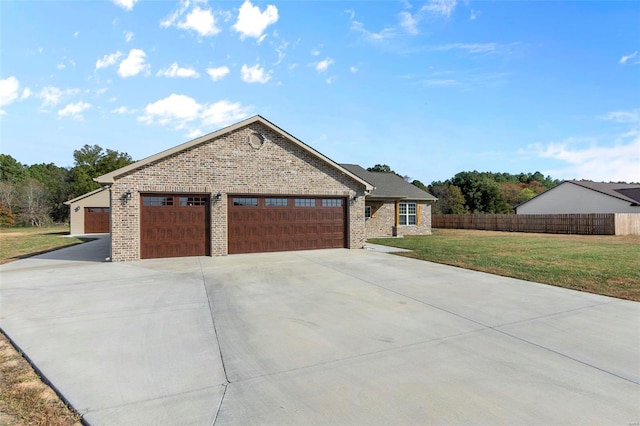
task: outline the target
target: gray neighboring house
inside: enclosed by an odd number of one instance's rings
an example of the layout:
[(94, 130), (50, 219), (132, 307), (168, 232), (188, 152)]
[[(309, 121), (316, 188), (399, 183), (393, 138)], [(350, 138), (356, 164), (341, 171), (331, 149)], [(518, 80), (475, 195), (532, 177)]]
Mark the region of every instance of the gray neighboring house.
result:
[(358, 165), (350, 164), (340, 164), (346, 169), (357, 176), (373, 185), (374, 189), (365, 196), (365, 225), (367, 237), (386, 236), (422, 235), (431, 234), (431, 204), (437, 201), (436, 197), (407, 182), (401, 177), (393, 173), (370, 172)]
[(110, 233), (110, 196), (107, 186), (87, 193), (63, 203), (70, 206), (70, 235), (101, 233)]
[(640, 213), (640, 184), (609, 183), (586, 181), (567, 180), (516, 207), (516, 214), (579, 214), (602, 213)]

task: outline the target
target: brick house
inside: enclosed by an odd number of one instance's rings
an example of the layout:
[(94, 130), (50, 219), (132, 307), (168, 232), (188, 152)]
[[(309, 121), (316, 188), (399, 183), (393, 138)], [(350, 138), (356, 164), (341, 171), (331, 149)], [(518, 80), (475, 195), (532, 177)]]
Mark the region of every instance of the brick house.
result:
[(360, 166), (351, 164), (341, 164), (345, 168), (373, 185), (374, 189), (365, 196), (365, 225), (367, 237), (387, 236), (423, 235), (431, 233), (431, 204), (437, 201), (436, 197), (407, 182), (401, 177), (393, 173), (370, 172)]
[(328, 158), (260, 116), (256, 116), (157, 154), (97, 178), (96, 181), (109, 187), (111, 207), (112, 261), (125, 261), (148, 258), (201, 255), (209, 255), (323, 248), (362, 248), (365, 241), (365, 195), (374, 189), (369, 182)]

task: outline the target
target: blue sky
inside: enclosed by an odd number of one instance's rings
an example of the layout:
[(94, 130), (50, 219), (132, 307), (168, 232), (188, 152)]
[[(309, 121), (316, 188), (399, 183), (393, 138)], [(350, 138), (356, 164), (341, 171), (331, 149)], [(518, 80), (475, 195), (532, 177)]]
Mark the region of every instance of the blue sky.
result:
[(379, 163), (425, 183), (448, 178), (461, 171), (473, 170), (516, 173), (540, 171), (559, 179), (579, 179), (640, 181), (640, 1), (589, 1), (391, 1), (180, 1), (120, 0), (106, 1), (0, 1), (0, 150), (26, 164), (52, 162), (62, 166), (73, 166), (72, 151), (90, 143), (128, 153), (138, 160), (258, 113), (337, 162), (356, 163), (366, 167)]

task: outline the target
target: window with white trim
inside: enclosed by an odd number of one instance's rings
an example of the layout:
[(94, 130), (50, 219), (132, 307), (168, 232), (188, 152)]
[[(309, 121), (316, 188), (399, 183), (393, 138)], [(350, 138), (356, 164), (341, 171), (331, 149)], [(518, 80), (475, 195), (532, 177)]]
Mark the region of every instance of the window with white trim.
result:
[(401, 202), (399, 205), (399, 225), (417, 225), (417, 204), (414, 202)]

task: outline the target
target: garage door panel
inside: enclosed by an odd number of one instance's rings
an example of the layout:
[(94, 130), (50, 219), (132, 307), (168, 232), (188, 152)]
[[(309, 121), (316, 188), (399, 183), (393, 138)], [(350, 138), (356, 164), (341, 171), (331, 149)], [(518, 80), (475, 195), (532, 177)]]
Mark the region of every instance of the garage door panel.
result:
[(141, 224), (140, 228), (141, 236), (141, 258), (155, 258), (210, 255), (210, 233), (209, 198), (205, 196), (196, 196), (197, 205), (192, 205), (194, 195), (168, 194), (142, 194), (143, 201), (141, 209)]
[(110, 208), (106, 207), (84, 207), (84, 233), (90, 234), (91, 233), (106, 233), (110, 232)]
[[(250, 202), (246, 196), (230, 196), (228, 211), (228, 250), (230, 254), (243, 253), (300, 250), (323, 248), (346, 248), (346, 199), (332, 199), (333, 207), (323, 207), (322, 198), (306, 197), (287, 197), (283, 204), (283, 197), (268, 196), (264, 197), (252, 197)], [(296, 207), (295, 198), (297, 198), (300, 206)]]

